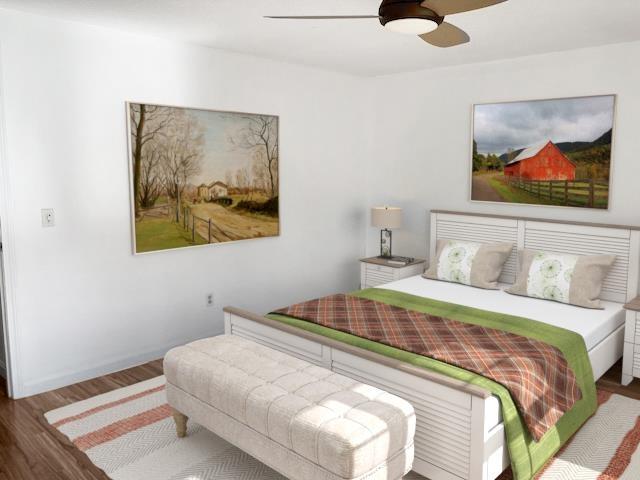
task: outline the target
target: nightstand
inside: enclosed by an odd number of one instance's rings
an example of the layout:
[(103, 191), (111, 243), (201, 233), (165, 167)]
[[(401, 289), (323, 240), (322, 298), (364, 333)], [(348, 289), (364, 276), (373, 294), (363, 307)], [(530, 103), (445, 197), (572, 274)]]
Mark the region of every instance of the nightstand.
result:
[(622, 379), (621, 383), (625, 386), (630, 384), (634, 377), (640, 377), (640, 295), (625, 305), (626, 315), (625, 336)]
[(391, 263), (385, 259), (377, 257), (365, 258), (360, 260), (361, 264), (361, 288), (369, 288), (413, 276), (424, 273), (426, 261), (422, 259), (416, 259), (411, 263), (402, 265)]

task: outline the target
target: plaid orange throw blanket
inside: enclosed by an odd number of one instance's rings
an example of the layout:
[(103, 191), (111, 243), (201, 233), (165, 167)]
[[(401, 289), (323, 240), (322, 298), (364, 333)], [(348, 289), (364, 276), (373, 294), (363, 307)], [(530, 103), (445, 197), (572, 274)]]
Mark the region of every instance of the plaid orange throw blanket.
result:
[(477, 373), (503, 385), (508, 389), (531, 435), (538, 441), (582, 396), (574, 374), (560, 350), (543, 342), (515, 334), (405, 309), (380, 302), (343, 294), (338, 294), (297, 304), (274, 312), (307, 321), (410, 352), (428, 357)]

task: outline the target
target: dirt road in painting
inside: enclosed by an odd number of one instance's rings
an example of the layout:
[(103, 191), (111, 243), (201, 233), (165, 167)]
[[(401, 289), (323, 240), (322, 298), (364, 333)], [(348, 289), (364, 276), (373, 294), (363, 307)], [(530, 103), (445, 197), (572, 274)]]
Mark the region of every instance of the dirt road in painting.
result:
[[(265, 216), (239, 212), (230, 208), (226, 208), (220, 205), (208, 203), (193, 205), (191, 208), (191, 213), (196, 216), (205, 219), (211, 218), (212, 223), (211, 236), (212, 243), (278, 235), (279, 223), (277, 218), (272, 218)], [(200, 221), (196, 221), (196, 230), (202, 238), (208, 239), (208, 222)]]
[(488, 181), (498, 175), (495, 175), (473, 175), (472, 180), (472, 199), (482, 201), (503, 202), (505, 201), (492, 187)]

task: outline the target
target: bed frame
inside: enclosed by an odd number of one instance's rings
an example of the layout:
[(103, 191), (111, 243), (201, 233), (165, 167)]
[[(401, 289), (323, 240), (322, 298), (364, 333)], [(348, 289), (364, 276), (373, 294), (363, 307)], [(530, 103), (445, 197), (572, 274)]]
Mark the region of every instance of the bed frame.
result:
[[(510, 464), (498, 399), (484, 389), (425, 370), (254, 314), (227, 306), (225, 310), (225, 332), (247, 338), (396, 394), (411, 402), (417, 412), (414, 471), (432, 480), (493, 480)], [(602, 298), (622, 304), (637, 296), (640, 271), (640, 227), (592, 224), (432, 210), (430, 214), (430, 258), (434, 258), (436, 241), (441, 238), (482, 242), (511, 241), (516, 245), (504, 269), (501, 282), (514, 283), (517, 263), (517, 249), (528, 248), (575, 254), (613, 253), (618, 257), (604, 284)], [(595, 377), (599, 379), (623, 354), (624, 324), (589, 352)]]

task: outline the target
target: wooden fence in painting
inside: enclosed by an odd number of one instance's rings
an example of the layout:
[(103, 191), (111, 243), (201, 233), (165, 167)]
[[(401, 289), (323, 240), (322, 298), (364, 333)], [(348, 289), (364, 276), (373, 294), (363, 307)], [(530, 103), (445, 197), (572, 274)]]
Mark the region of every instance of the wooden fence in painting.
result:
[(224, 230), (209, 218), (203, 218), (194, 214), (189, 206), (183, 206), (180, 211), (178, 216), (177, 209), (175, 205), (164, 204), (157, 206), (151, 207), (139, 210), (141, 218), (169, 218), (190, 233), (192, 242), (196, 243), (196, 235), (208, 243), (215, 243), (233, 241), (241, 239), (238, 235)]
[(594, 208), (607, 208), (609, 193), (609, 183), (601, 181), (596, 181), (592, 179), (582, 180), (530, 180), (519, 177), (509, 176), (505, 176), (507, 185), (520, 189), (543, 200), (548, 200), (550, 204), (568, 206), (576, 206)]
[[(216, 243), (237, 240), (238, 238), (225, 231), (217, 225), (209, 218), (207, 219), (194, 215), (189, 207), (185, 206), (182, 210), (182, 217), (181, 221), (183, 228), (191, 233), (192, 241), (196, 242), (196, 234), (209, 243)], [(199, 231), (198, 227), (202, 227)]]

